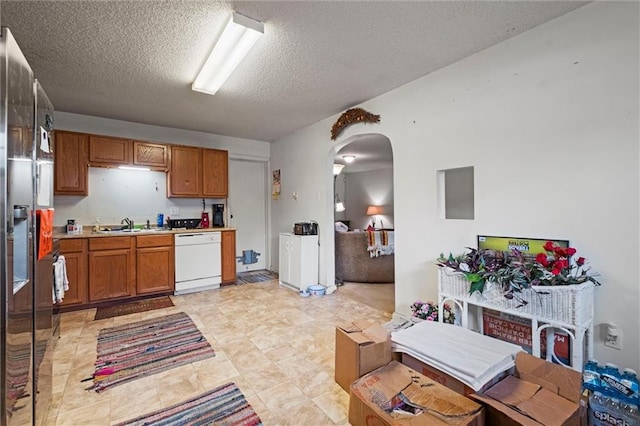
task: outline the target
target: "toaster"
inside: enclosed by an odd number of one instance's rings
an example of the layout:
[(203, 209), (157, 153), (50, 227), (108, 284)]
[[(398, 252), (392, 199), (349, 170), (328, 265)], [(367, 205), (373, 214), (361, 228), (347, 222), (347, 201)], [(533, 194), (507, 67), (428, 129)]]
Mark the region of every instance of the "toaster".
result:
[(294, 224), (294, 235), (318, 235), (318, 224), (314, 222), (300, 222)]

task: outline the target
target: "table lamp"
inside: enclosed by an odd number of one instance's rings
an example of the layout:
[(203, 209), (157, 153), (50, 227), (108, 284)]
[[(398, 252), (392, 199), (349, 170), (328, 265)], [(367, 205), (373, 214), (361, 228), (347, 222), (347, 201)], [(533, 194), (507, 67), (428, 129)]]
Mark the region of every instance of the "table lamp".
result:
[(366, 215), (371, 216), (371, 220), (373, 228), (375, 228), (375, 224), (376, 220), (374, 216), (382, 214), (382, 207), (373, 205), (371, 205), (367, 207)]

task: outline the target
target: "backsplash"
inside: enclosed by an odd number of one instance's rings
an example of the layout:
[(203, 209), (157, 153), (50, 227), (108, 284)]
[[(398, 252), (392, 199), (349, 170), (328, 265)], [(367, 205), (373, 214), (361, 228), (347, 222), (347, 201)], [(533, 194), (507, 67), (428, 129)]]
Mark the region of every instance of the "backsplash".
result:
[[(175, 218), (200, 218), (202, 210), (202, 199), (166, 198), (166, 173), (161, 172), (98, 168), (89, 167), (89, 195), (85, 197), (79, 196), (54, 196), (54, 203), (55, 212), (54, 219), (54, 226), (65, 226), (68, 219), (75, 219), (77, 223), (87, 226), (92, 226), (98, 217), (101, 225), (115, 225), (120, 224), (123, 218), (128, 217), (137, 225), (144, 225), (148, 219), (152, 226), (156, 224), (157, 213), (164, 213), (165, 222), (168, 217)], [(212, 204), (227, 204), (225, 199), (206, 199), (206, 211), (212, 216)], [(178, 214), (172, 213), (172, 209), (178, 208)]]

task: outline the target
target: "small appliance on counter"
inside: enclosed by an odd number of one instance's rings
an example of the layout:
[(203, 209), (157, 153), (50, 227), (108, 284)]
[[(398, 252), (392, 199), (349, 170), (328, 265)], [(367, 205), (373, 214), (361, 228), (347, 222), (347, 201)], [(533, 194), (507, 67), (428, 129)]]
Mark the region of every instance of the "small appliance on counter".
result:
[(209, 213), (207, 212), (202, 212), (201, 217), (200, 224), (200, 228), (209, 228)]
[(318, 224), (315, 222), (300, 222), (294, 224), (294, 235), (318, 235)]
[(68, 234), (79, 235), (77, 234), (82, 234), (83, 230), (83, 226), (79, 224), (77, 224), (75, 219), (69, 219), (68, 221), (67, 219), (66, 231)]
[(171, 229), (181, 228), (192, 229), (196, 229), (199, 225), (202, 219), (193, 218), (195, 219), (168, 219), (168, 224)]
[(224, 204), (213, 204), (212, 207), (213, 212), (212, 223), (212, 227), (224, 227)]
[(206, 206), (205, 199), (202, 199), (202, 209), (200, 224), (200, 228), (209, 228), (210, 224), (209, 223), (209, 214), (206, 210)]

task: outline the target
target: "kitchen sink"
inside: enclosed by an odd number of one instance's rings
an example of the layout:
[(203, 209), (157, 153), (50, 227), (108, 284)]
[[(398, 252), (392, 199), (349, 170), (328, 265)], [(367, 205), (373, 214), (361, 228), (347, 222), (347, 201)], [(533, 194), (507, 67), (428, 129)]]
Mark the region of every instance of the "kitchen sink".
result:
[(97, 234), (115, 235), (135, 233), (164, 233), (172, 231), (168, 229), (156, 229), (158, 228), (145, 229), (135, 228), (137, 229), (132, 229), (110, 230), (102, 230), (97, 232)]

